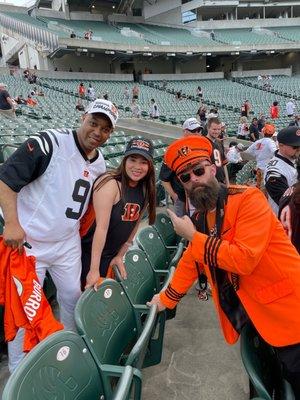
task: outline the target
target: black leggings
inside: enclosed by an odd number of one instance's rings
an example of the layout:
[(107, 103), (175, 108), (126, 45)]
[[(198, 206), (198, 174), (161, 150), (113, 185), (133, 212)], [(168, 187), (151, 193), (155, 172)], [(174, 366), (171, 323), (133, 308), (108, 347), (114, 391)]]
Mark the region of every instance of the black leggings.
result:
[(291, 385), (293, 389), (295, 396), (295, 400), (300, 400), (300, 344), (294, 344), (294, 345), (279, 347), (274, 347), (279, 359), (283, 366), (283, 373), (284, 377)]

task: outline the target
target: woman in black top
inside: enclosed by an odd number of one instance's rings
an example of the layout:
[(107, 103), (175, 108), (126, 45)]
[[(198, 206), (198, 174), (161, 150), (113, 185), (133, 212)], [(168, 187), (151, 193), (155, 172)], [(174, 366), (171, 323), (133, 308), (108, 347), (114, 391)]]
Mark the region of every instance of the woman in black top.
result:
[(155, 176), (153, 164), (153, 146), (151, 140), (139, 138), (133, 138), (128, 144), (122, 161), (117, 170), (108, 172), (96, 180), (93, 191), (93, 204), (94, 214), (92, 218), (87, 215), (84, 222), (88, 221), (89, 229), (85, 229), (85, 234), (82, 238), (82, 288), (96, 285), (99, 278), (110, 275), (110, 266), (117, 265), (122, 277), (126, 279), (126, 271), (123, 262), (123, 257), (131, 244), (144, 211), (148, 208), (149, 223), (153, 224), (155, 220)]

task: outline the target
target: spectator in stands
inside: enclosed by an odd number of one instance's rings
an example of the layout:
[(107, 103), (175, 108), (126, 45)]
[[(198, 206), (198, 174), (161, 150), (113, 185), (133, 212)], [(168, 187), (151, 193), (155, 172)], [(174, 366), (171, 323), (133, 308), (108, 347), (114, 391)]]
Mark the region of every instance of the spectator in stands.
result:
[(139, 97), (140, 90), (138, 85), (137, 84), (133, 86), (132, 91), (132, 99), (136, 99), (136, 101)]
[(141, 116), (141, 107), (139, 105), (136, 100), (133, 100), (131, 105), (131, 109), (132, 115), (130, 115), (134, 118), (140, 118)]
[(71, 66), (69, 69), (69, 72), (73, 72), (73, 70)]
[[(3, 238), (7, 246), (23, 251), (23, 245), (26, 239), (33, 248), (25, 250), (28, 255), (34, 255), (36, 259), (36, 271), (42, 286), (46, 271), (49, 270), (57, 289), (61, 320), (66, 330), (75, 330), (74, 309), (80, 294), (81, 255), (79, 229), (79, 222), (87, 208), (94, 180), (106, 171), (105, 162), (101, 153), (97, 148), (104, 144), (114, 130), (118, 117), (117, 108), (110, 102), (97, 100), (91, 104), (83, 117), (81, 126), (75, 132), (71, 129), (52, 129), (37, 133), (24, 142), (0, 168), (0, 205), (3, 212), (5, 223)], [(9, 366), (11, 373), (23, 357), (22, 348), (22, 333), (19, 329), (16, 339), (9, 343)]]
[(293, 186), (286, 191), (283, 196), (280, 200), (279, 207), (279, 217), (282, 224), (288, 236), (293, 244), (296, 248), (300, 255), (300, 234), (299, 236), (300, 228), (300, 171), (299, 158), (298, 160), (298, 182)]
[(199, 85), (196, 90), (196, 96), (198, 96), (201, 101), (203, 97), (203, 91), (201, 87)]
[(299, 128), (300, 128), (300, 114), (296, 114), (294, 119), (295, 120), (291, 122), (290, 121), (289, 126), (295, 126)]
[(204, 124), (205, 124), (207, 118), (206, 117), (207, 110), (206, 106), (202, 105), (199, 108), (197, 113), (201, 122)]
[(219, 138), (220, 140), (224, 141), (227, 137), (227, 128), (225, 122), (222, 122), (221, 125), (221, 132)]
[(82, 99), (78, 99), (77, 103), (75, 107), (76, 110), (79, 111), (84, 111), (85, 107), (84, 109), (84, 106), (82, 102)]
[(17, 96), (15, 99), (14, 97), (14, 102), (15, 100), (16, 104), (21, 105), (25, 105), (27, 104), (26, 99), (23, 98), (22, 95)]
[(108, 100), (109, 97), (107, 92), (103, 95), (103, 99)]
[(299, 127), (289, 127), (283, 129), (278, 133), (277, 138), (279, 149), (275, 153), (273, 157), (267, 165), (265, 173), (265, 186), (268, 194), (269, 202), (275, 213), (277, 216), (279, 202), (286, 190), (297, 182), (297, 176), (296, 161), (300, 154), (300, 142)]
[(174, 141), (168, 148), (165, 154), (165, 161), (181, 180), (196, 211), (191, 219), (186, 216), (179, 218), (168, 209), (176, 233), (186, 239), (190, 244), (180, 260), (170, 283), (147, 304), (156, 304), (159, 311), (169, 308), (174, 308), (192, 286), (200, 273), (204, 270), (212, 288), (212, 292), (223, 335), (229, 344), (235, 344), (243, 327), (248, 323), (252, 323), (260, 336), (272, 346), (282, 364), (284, 376), (292, 386), (296, 399), (300, 399), (300, 316), (299, 309), (300, 287), (300, 256), (285, 234), (278, 220), (270, 208), (264, 195), (257, 188), (233, 187), (226, 188), (217, 182), (215, 178), (216, 168), (210, 161), (213, 149), (205, 137), (189, 137)]
[(229, 144), (229, 149), (226, 155), (226, 158), (228, 162), (228, 174), (230, 183), (234, 183), (236, 178), (236, 173), (243, 168), (244, 163), (240, 153), (245, 149), (243, 144), (235, 141), (231, 141)]
[(249, 135), (250, 141), (254, 142), (259, 139), (259, 135), (258, 120), (257, 118), (253, 118), (249, 128)]
[(30, 72), (28, 68), (26, 68), (23, 72), (23, 76), (25, 80), (28, 80), (28, 78), (30, 74)]
[(38, 103), (36, 99), (35, 101), (34, 97), (33, 99), (31, 95), (28, 95), (26, 102), (27, 105), (31, 107), (35, 107)]
[(199, 122), (196, 118), (189, 118), (184, 122), (182, 127), (183, 129), (183, 136), (195, 135), (199, 134), (200, 135), (202, 134), (203, 128)]
[(87, 92), (87, 97), (89, 101), (94, 101), (96, 98), (95, 90), (90, 82)]
[(258, 129), (260, 133), (261, 133), (266, 121), (265, 120), (265, 116), (262, 114), (260, 114), (258, 120)]
[(142, 72), (140, 69), (137, 74), (137, 80), (140, 85), (142, 82)]
[(28, 82), (31, 84), (36, 84), (37, 82), (37, 76), (34, 71), (31, 75), (30, 73), (28, 77)]
[(70, 38), (76, 38), (76, 35), (73, 30), (70, 35)]
[(78, 72), (83, 72), (82, 66), (81, 68), (80, 66)]
[(226, 165), (227, 163), (227, 158), (226, 160), (224, 145), (220, 138), (222, 127), (222, 123), (220, 119), (216, 117), (213, 117), (208, 120), (207, 127), (207, 138), (211, 143), (213, 147), (213, 157), (211, 161), (216, 165), (216, 177), (218, 181), (227, 185), (229, 184), (229, 180), (228, 173)]
[(150, 112), (149, 111), (150, 118), (154, 119), (158, 119), (160, 114), (159, 111), (158, 107), (154, 99), (153, 98), (151, 99)]
[(7, 85), (3, 83), (0, 83), (0, 115), (6, 117), (11, 118), (15, 118), (15, 107), (11, 97), (6, 89), (7, 89)]
[(93, 39), (92, 38), (92, 36), (93, 32), (90, 30), (86, 31), (84, 33), (84, 39), (89, 40)]
[(83, 82), (81, 82), (78, 87), (78, 93), (80, 98), (84, 98), (85, 96), (86, 89)]
[(264, 137), (256, 141), (248, 147), (248, 149), (244, 152), (254, 157), (256, 161), (256, 186), (261, 189), (263, 185), (264, 178), (265, 172), (267, 165), (271, 159), (274, 155), (275, 151), (277, 150), (277, 146), (272, 138), (275, 132), (275, 126), (271, 124), (267, 123), (264, 127), (262, 131)]
[(240, 118), (240, 123), (238, 126), (237, 134), (237, 138), (247, 140), (249, 139), (249, 126), (247, 117), (244, 116)]
[(125, 86), (124, 91), (124, 98), (127, 102), (128, 101), (130, 96), (128, 86)]
[(182, 100), (182, 90), (178, 90), (175, 94), (175, 98), (177, 101)]
[(279, 117), (279, 105), (277, 101), (274, 101), (270, 109), (270, 117), (273, 119), (278, 119)]
[(296, 107), (295, 103), (293, 98), (291, 98), (286, 104), (286, 112), (287, 116), (291, 118), (292, 117), (294, 116)]
[(41, 87), (37, 92), (37, 94), (36, 92), (37, 96), (43, 96), (41, 97), (45, 96), (45, 94), (42, 89)]
[(245, 117), (248, 118), (249, 116), (249, 114), (251, 110), (251, 105), (249, 101), (250, 100), (247, 100), (242, 104), (241, 109), (241, 117)]
[(126, 252), (131, 245), (143, 215), (147, 209), (149, 224), (154, 224), (156, 215), (155, 174), (153, 163), (153, 145), (151, 140), (137, 137), (130, 140), (126, 148), (123, 159), (119, 167), (114, 171), (101, 176), (96, 181), (93, 188), (93, 206), (95, 214), (94, 218), (87, 218), (88, 225), (83, 224), (86, 233), (82, 238), (82, 286), (86, 288), (97, 284), (100, 277), (112, 276), (112, 266), (116, 265), (124, 279), (126, 279), (126, 271), (123, 259)]

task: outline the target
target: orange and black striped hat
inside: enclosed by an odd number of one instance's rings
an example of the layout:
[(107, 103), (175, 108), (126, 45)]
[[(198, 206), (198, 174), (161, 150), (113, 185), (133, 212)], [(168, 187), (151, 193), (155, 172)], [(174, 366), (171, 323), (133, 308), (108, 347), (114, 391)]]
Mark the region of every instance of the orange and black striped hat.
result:
[(165, 164), (173, 171), (177, 174), (178, 173), (189, 164), (193, 164), (199, 160), (204, 159), (211, 161), (211, 157), (213, 150), (212, 144), (207, 138), (196, 135), (190, 135), (192, 136), (183, 137), (175, 141), (170, 145), (168, 147), (165, 154), (164, 159)]

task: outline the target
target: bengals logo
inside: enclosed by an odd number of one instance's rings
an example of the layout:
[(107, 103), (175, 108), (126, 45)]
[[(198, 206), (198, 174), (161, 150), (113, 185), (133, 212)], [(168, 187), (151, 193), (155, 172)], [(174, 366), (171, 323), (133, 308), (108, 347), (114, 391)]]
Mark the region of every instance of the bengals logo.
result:
[(140, 216), (140, 205), (135, 203), (126, 203), (124, 207), (124, 212), (122, 215), (122, 221), (132, 222), (138, 220)]
[(178, 156), (181, 157), (186, 157), (191, 151), (191, 149), (187, 146), (186, 146), (182, 147), (182, 148), (178, 150)]

